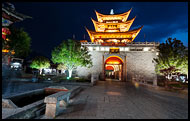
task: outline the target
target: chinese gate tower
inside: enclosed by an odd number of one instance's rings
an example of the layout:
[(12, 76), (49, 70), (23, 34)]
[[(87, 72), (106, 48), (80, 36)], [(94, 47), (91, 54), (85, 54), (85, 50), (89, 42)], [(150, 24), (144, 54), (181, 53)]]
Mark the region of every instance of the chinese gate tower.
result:
[(97, 21), (92, 19), (94, 25), (95, 31), (86, 29), (91, 41), (92, 42), (81, 41), (81, 45), (87, 47), (91, 56), (93, 64), (93, 67), (89, 68), (83, 67), (78, 67), (75, 72), (76, 75), (80, 77), (87, 78), (93, 77), (96, 80), (104, 80), (110, 79), (118, 81), (131, 81), (133, 80), (150, 82), (156, 85), (157, 81), (154, 62), (152, 63), (153, 58), (157, 57), (158, 50), (155, 48), (160, 44), (155, 42), (133, 42), (136, 37), (139, 33), (143, 26), (133, 30), (129, 30), (133, 23), (136, 17), (132, 18), (133, 19), (128, 20), (129, 15), (132, 9), (124, 13), (120, 14), (114, 14), (113, 9), (112, 9), (109, 15), (102, 14), (95, 11), (97, 17)]
[(112, 15), (105, 15), (101, 14), (96, 11), (96, 13), (98, 21), (96, 21), (92, 19), (93, 25), (94, 23), (95, 31), (90, 31), (87, 29), (86, 29), (89, 35), (92, 42), (106, 42), (119, 43), (117, 42), (127, 43), (132, 42), (138, 34), (142, 28), (143, 27), (129, 31), (130, 28), (135, 19), (135, 16), (133, 19), (129, 20), (127, 20), (129, 15), (131, 11), (131, 8), (129, 11), (122, 14)]

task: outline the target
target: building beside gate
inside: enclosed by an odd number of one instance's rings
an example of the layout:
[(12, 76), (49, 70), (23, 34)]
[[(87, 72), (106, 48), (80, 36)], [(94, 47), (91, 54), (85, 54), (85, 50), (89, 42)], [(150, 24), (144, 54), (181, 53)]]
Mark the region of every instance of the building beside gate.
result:
[(142, 81), (146, 81), (153, 82), (156, 86), (156, 77), (155, 66), (153, 62), (152, 63), (153, 58), (156, 58), (158, 53), (156, 47), (160, 44), (155, 42), (133, 42), (136, 37), (140, 31), (144, 27), (142, 26), (134, 30), (129, 30), (136, 17), (130, 20), (127, 20), (130, 13), (131, 9), (125, 13), (119, 14), (114, 14), (112, 9), (110, 15), (106, 15), (96, 12), (97, 20), (91, 19), (94, 25), (95, 31), (90, 30), (86, 29), (92, 42), (81, 41), (82, 46), (86, 46), (89, 50), (91, 55), (92, 55), (93, 67), (89, 68), (83, 67), (78, 67), (76, 70), (77, 75), (80, 77), (84, 77), (88, 78), (92, 75), (96, 75), (100, 80), (104, 80), (108, 78), (114, 79), (119, 81), (129, 81), (133, 80)]
[(10, 50), (10, 49), (7, 43), (9, 42), (7, 41), (11, 41), (10, 39), (5, 36), (12, 34), (11, 33), (10, 29), (9, 31), (9, 26), (10, 26), (15, 23), (20, 22), (28, 18), (32, 18), (32, 17), (19, 13), (16, 11), (14, 5), (8, 2), (4, 2), (6, 3), (2, 3), (2, 40), (4, 44), (3, 43), (2, 50), (2, 62), (3, 64), (7, 64), (9, 65), (11, 61), (11, 58), (14, 57), (15, 52), (13, 51), (15, 50)]

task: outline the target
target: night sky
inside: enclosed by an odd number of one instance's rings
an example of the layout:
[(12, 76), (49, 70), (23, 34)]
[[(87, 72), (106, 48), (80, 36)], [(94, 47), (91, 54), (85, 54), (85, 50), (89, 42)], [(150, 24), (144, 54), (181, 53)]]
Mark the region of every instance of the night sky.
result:
[(110, 14), (110, 10), (114, 8), (114, 14), (118, 14), (126, 12), (131, 8), (133, 8), (129, 16), (128, 20), (136, 16), (136, 18), (130, 29), (131, 30), (140, 26), (144, 24), (144, 26), (134, 41), (137, 42), (142, 41), (159, 42), (163, 42), (169, 37), (175, 37), (183, 42), (185, 46), (188, 46), (188, 2), (35, 2), (12, 2), (14, 5), (17, 12), (33, 17), (32, 19), (27, 19), (21, 22), (13, 24), (16, 26), (24, 28), (26, 32), (28, 32), (32, 39), (31, 47), (33, 51), (36, 51), (43, 54), (51, 59), (51, 52), (53, 48), (60, 44), (62, 40), (66, 40), (73, 37), (73, 33), (75, 35), (75, 39), (80, 40), (84, 40), (84, 33), (86, 40), (90, 41), (89, 37), (85, 29), (85, 25), (89, 30), (95, 30), (92, 22), (90, 18), (92, 17), (95, 20), (97, 20), (96, 15), (94, 9), (100, 13), (105, 14)]

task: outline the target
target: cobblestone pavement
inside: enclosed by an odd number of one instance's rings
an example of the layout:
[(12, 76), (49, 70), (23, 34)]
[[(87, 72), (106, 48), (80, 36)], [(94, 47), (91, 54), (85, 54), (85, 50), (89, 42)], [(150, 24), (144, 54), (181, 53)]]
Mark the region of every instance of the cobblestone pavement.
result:
[(128, 82), (118, 82), (108, 81), (104, 82), (100, 80), (97, 85), (92, 87), (89, 87), (81, 92), (73, 101), (68, 107), (66, 112), (56, 117), (56, 119), (188, 119), (188, 96), (180, 94), (162, 91), (151, 89), (146, 88), (141, 86), (137, 88)]

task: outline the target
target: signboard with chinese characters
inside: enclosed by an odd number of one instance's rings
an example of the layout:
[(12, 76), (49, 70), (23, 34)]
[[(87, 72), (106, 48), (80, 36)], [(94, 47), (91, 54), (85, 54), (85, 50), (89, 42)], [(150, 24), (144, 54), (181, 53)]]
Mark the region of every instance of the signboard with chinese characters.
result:
[(114, 53), (118, 53), (116, 54), (120, 53), (119, 48), (110, 48), (110, 49), (109, 53), (111, 54)]

